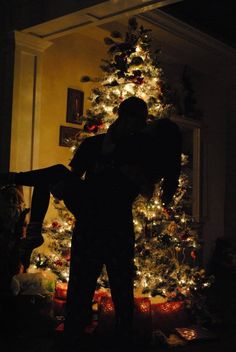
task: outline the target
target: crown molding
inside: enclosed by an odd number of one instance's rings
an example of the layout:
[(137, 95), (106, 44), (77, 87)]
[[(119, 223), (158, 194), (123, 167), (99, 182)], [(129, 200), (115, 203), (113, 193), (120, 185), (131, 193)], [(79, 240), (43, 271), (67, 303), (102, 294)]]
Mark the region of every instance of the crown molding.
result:
[(144, 13), (137, 16), (148, 22), (149, 22), (157, 26), (167, 32), (177, 37), (186, 41), (195, 46), (213, 53), (217, 52), (222, 54), (222, 55), (231, 57), (236, 61), (236, 50), (209, 35), (208, 35), (197, 29), (165, 13), (161, 10), (155, 10), (155, 11)]
[(138, 18), (154, 29), (153, 33), (162, 48), (162, 53), (166, 55), (173, 64), (179, 61), (184, 62), (188, 64), (206, 75), (220, 79), (222, 83), (226, 82), (232, 86), (235, 84), (232, 79), (236, 74), (236, 50), (214, 38), (187, 24), (159, 10), (145, 13), (139, 15)]
[(24, 32), (31, 34), (40, 38), (51, 40), (83, 30), (91, 26), (98, 26), (118, 19), (124, 17), (136, 15), (147, 11), (151, 11), (164, 6), (183, 1), (184, 0), (131, 0), (133, 1), (121, 0), (117, 1), (111, 0), (109, 1), (101, 1), (92, 6), (86, 7), (78, 11), (76, 11), (40, 24), (24, 29)]
[(50, 47), (53, 43), (49, 41), (39, 38), (29, 34), (24, 33), (17, 31), (14, 32), (14, 37), (16, 46), (20, 46), (23, 47), (39, 52), (43, 52)]

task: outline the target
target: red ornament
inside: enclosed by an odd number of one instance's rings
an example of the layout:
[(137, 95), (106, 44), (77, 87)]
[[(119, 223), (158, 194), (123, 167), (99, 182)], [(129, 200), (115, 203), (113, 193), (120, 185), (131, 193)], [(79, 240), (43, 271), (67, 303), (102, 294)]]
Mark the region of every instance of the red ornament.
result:
[(90, 125), (92, 126), (87, 126), (87, 129), (91, 132), (95, 131), (96, 129), (97, 131), (97, 125)]
[(191, 256), (194, 260), (197, 258), (196, 253), (194, 250), (193, 251), (192, 250), (190, 254)]
[(167, 208), (163, 207), (163, 213), (167, 219), (170, 217), (170, 212)]
[(52, 225), (53, 228), (57, 228), (61, 227), (60, 223), (56, 221), (54, 221), (53, 220)]
[(64, 263), (60, 260), (56, 260), (58, 261), (55, 261), (55, 264), (59, 266), (62, 266), (63, 264)]

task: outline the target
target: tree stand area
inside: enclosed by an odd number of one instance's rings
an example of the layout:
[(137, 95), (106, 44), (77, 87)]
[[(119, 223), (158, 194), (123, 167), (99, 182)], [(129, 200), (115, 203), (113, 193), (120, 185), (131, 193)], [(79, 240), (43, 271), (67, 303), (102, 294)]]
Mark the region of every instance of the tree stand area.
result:
[[(17, 351), (40, 351), (43, 345), (44, 351), (58, 351), (62, 347), (67, 289), (67, 282), (55, 282), (53, 275), (38, 271), (34, 273), (23, 273), (19, 262), (18, 251), (19, 240), (25, 234), (26, 216), (29, 210), (24, 208), (24, 204), (22, 188), (7, 187), (1, 189), (1, 300), (0, 304), (1, 316), (1, 345), (13, 351), (17, 345)], [(216, 281), (205, 297), (207, 309), (204, 311), (194, 312), (189, 308), (187, 300), (178, 300), (166, 301), (158, 297), (151, 297), (135, 289), (134, 332), (134, 348), (148, 351), (176, 349), (183, 351), (195, 351), (200, 348), (205, 351), (212, 351), (212, 348), (218, 348), (224, 344), (229, 345), (228, 351), (233, 351), (232, 342), (230, 332), (235, 325), (233, 319), (235, 308), (233, 300), (227, 300), (227, 305), (222, 305), (223, 289), (219, 283), (224, 275), (225, 286), (230, 286), (233, 293), (235, 288), (235, 251), (225, 241), (218, 241), (212, 265), (215, 269)], [(93, 303), (93, 316), (91, 324), (87, 326), (85, 333), (89, 342), (87, 348), (94, 350), (120, 350), (114, 337), (115, 323), (114, 305), (111, 298), (109, 289), (100, 288), (95, 293)], [(226, 323), (229, 328), (227, 333), (223, 332), (222, 327)]]

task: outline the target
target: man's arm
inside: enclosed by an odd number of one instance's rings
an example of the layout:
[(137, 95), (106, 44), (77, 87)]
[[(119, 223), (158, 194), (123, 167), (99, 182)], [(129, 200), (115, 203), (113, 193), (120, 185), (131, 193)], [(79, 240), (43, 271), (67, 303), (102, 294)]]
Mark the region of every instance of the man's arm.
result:
[(149, 200), (152, 197), (155, 187), (153, 182), (151, 182), (141, 165), (137, 164), (125, 164), (127, 165), (122, 165), (120, 168), (121, 172), (133, 183), (133, 185), (137, 187), (141, 195)]
[[(88, 143), (85, 139), (79, 146), (76, 151), (72, 159), (69, 164), (71, 171), (76, 177), (81, 178), (85, 173), (87, 169), (87, 164), (86, 160), (88, 160), (88, 154), (87, 156), (88, 150)], [(71, 188), (72, 184), (68, 185), (68, 183), (63, 180), (56, 184), (52, 187), (51, 188), (51, 192), (56, 199), (62, 200), (64, 197), (65, 188), (69, 186)]]
[(168, 169), (165, 174), (162, 186), (162, 202), (167, 206), (170, 204), (177, 189), (179, 184), (179, 178), (181, 170), (181, 154), (179, 154), (173, 160), (169, 161)]

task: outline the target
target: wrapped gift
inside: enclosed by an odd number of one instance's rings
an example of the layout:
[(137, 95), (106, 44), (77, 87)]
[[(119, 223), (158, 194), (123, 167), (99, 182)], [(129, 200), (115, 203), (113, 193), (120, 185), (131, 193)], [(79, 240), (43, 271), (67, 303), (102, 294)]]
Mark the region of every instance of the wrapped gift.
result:
[(11, 284), (11, 288), (12, 292), (15, 297), (16, 306), (15, 313), (16, 320), (18, 325), (17, 329), (23, 333), (37, 334), (52, 327), (53, 321), (53, 299), (55, 283), (55, 277), (53, 273), (45, 271), (37, 271), (39, 272), (21, 273), (13, 276)]
[(21, 273), (13, 276), (11, 284), (11, 288), (12, 292), (15, 296), (20, 295), (44, 295), (51, 294), (54, 292), (55, 282), (55, 276), (53, 273), (44, 271), (36, 271), (38, 272), (30, 273)]

